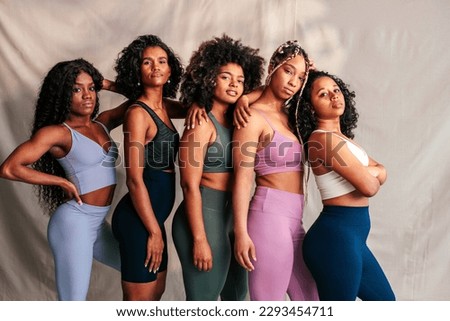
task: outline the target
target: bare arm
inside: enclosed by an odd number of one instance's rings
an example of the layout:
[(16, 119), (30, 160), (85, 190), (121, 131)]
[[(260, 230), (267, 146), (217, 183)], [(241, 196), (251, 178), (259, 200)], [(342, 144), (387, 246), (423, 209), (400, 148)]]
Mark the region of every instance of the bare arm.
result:
[(247, 222), (251, 190), (254, 183), (254, 164), (259, 137), (261, 131), (258, 126), (259, 122), (255, 120), (247, 126), (238, 131), (234, 130), (233, 139), (234, 144), (233, 149), (234, 177), (232, 190), (233, 194), (234, 229), (235, 235), (235, 256), (240, 265), (249, 271), (255, 270), (251, 260), (256, 261), (256, 250), (252, 240), (248, 234)]
[(148, 121), (148, 114), (142, 108), (132, 107), (126, 113), (123, 129), (124, 133), (124, 152), (126, 171), (126, 182), (134, 207), (147, 231), (149, 232), (149, 236), (147, 244), (147, 255), (144, 264), (151, 271), (157, 271), (161, 263), (164, 244), (162, 237), (162, 233), (154, 213), (149, 195), (143, 179), (143, 172), (145, 165), (145, 153), (144, 148), (146, 141), (146, 135), (149, 128)]
[(370, 174), (377, 178), (379, 181), (380, 185), (383, 185), (387, 178), (387, 173), (385, 168), (382, 164), (377, 162), (371, 158), (369, 158), (369, 164), (368, 169)]
[(207, 237), (203, 220), (202, 205), (202, 200), (200, 190), (200, 185), (202, 177), (204, 160), (206, 149), (211, 137), (212, 131), (211, 126), (200, 126), (190, 130), (186, 129), (180, 142), (179, 158), (180, 170), (180, 180), (183, 193), (186, 213), (189, 224), (193, 237), (193, 264), (201, 271), (210, 271), (213, 266), (213, 259), (212, 252)]
[(97, 116), (96, 120), (100, 122), (105, 125), (108, 129), (109, 130), (111, 130), (121, 125), (123, 125), (122, 124), (124, 120), (125, 114), (128, 108), (132, 103), (129, 99), (115, 108), (104, 111)]
[(264, 86), (262, 86), (249, 93), (241, 96), (236, 103), (236, 107), (233, 114), (233, 124), (238, 130), (242, 127), (246, 127), (246, 126), (249, 121), (249, 117), (251, 117), (251, 112), (250, 105), (256, 101), (261, 95), (263, 91)]
[(370, 173), (369, 167), (363, 166), (361, 163), (348, 148), (344, 140), (331, 133), (316, 133), (311, 136), (309, 143), (309, 158), (313, 160), (320, 160), (326, 168), (333, 170), (348, 181), (363, 195), (367, 197), (372, 197), (377, 193), (380, 187), (380, 181)]
[(70, 133), (64, 128), (56, 125), (42, 128), (29, 140), (18, 146), (7, 158), (0, 167), (0, 177), (7, 179), (35, 185), (53, 185), (61, 187), (69, 199), (74, 198), (80, 205), (82, 202), (75, 185), (66, 179), (61, 177), (41, 172), (29, 167), (47, 152), (53, 152), (55, 157), (63, 157), (66, 153), (62, 147), (70, 142)]

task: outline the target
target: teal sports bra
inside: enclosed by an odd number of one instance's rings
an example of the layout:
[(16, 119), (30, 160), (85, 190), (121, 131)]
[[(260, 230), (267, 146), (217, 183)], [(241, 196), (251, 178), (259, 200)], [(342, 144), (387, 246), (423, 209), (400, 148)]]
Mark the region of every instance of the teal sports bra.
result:
[(219, 123), (211, 112), (207, 114), (212, 121), (216, 129), (216, 139), (207, 149), (204, 159), (203, 172), (208, 173), (214, 173), (231, 172), (233, 171), (232, 158), (232, 142), (233, 128), (227, 128)]

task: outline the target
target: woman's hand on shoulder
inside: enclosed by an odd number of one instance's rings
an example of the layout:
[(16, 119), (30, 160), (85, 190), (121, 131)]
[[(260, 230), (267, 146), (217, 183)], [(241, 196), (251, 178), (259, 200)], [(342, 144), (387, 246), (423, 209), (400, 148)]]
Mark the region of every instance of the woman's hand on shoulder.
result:
[(248, 122), (249, 122), (249, 119), (252, 115), (250, 108), (249, 99), (247, 95), (243, 95), (237, 100), (233, 114), (233, 125), (234, 125), (236, 129), (240, 129), (242, 127), (246, 127)]
[(187, 111), (187, 115), (186, 116), (184, 125), (188, 130), (195, 127), (196, 123), (200, 126), (202, 125), (203, 121), (208, 122), (209, 122), (209, 118), (207, 113), (204, 107), (202, 107), (196, 103), (193, 103), (189, 108)]

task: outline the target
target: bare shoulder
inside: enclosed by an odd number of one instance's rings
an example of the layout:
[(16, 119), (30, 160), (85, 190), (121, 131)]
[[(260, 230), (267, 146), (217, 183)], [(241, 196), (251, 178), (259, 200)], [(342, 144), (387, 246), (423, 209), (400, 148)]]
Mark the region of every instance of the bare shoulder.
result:
[(212, 121), (208, 122), (205, 122), (192, 128), (192, 127), (184, 129), (182, 137), (182, 140), (186, 140), (189, 138), (193, 139), (195, 141), (209, 141), (213, 135), (216, 131), (215, 127)]
[(124, 121), (125, 124), (130, 124), (130, 123), (134, 124), (143, 123), (147, 123), (151, 118), (149, 114), (144, 108), (139, 105), (135, 104), (132, 104), (127, 110), (125, 114)]
[(49, 125), (42, 128), (37, 131), (31, 138), (31, 140), (38, 141), (47, 141), (56, 142), (66, 140), (66, 139), (71, 137), (69, 128), (62, 124), (57, 124), (59, 125)]
[(252, 115), (249, 121), (246, 125), (247, 126), (243, 127), (236, 131), (251, 132), (256, 131), (261, 132), (264, 128), (266, 123), (267, 123), (265, 119), (262, 115), (263, 109), (261, 105), (259, 104), (253, 104), (249, 107), (253, 110)]

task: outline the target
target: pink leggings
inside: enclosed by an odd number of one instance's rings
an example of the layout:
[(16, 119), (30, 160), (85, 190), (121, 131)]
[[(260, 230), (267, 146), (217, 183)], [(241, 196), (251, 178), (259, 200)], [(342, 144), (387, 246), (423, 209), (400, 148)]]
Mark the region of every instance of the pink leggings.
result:
[(315, 282), (304, 262), (302, 252), (302, 245), (305, 233), (302, 223), (303, 207), (303, 195), (265, 187), (258, 186), (250, 204), (248, 223), (249, 234), (255, 246), (257, 261), (254, 262), (255, 270), (249, 273), (249, 283), (250, 299), (256, 301), (283, 301), (287, 292), (291, 301), (314, 301), (319, 299)]

